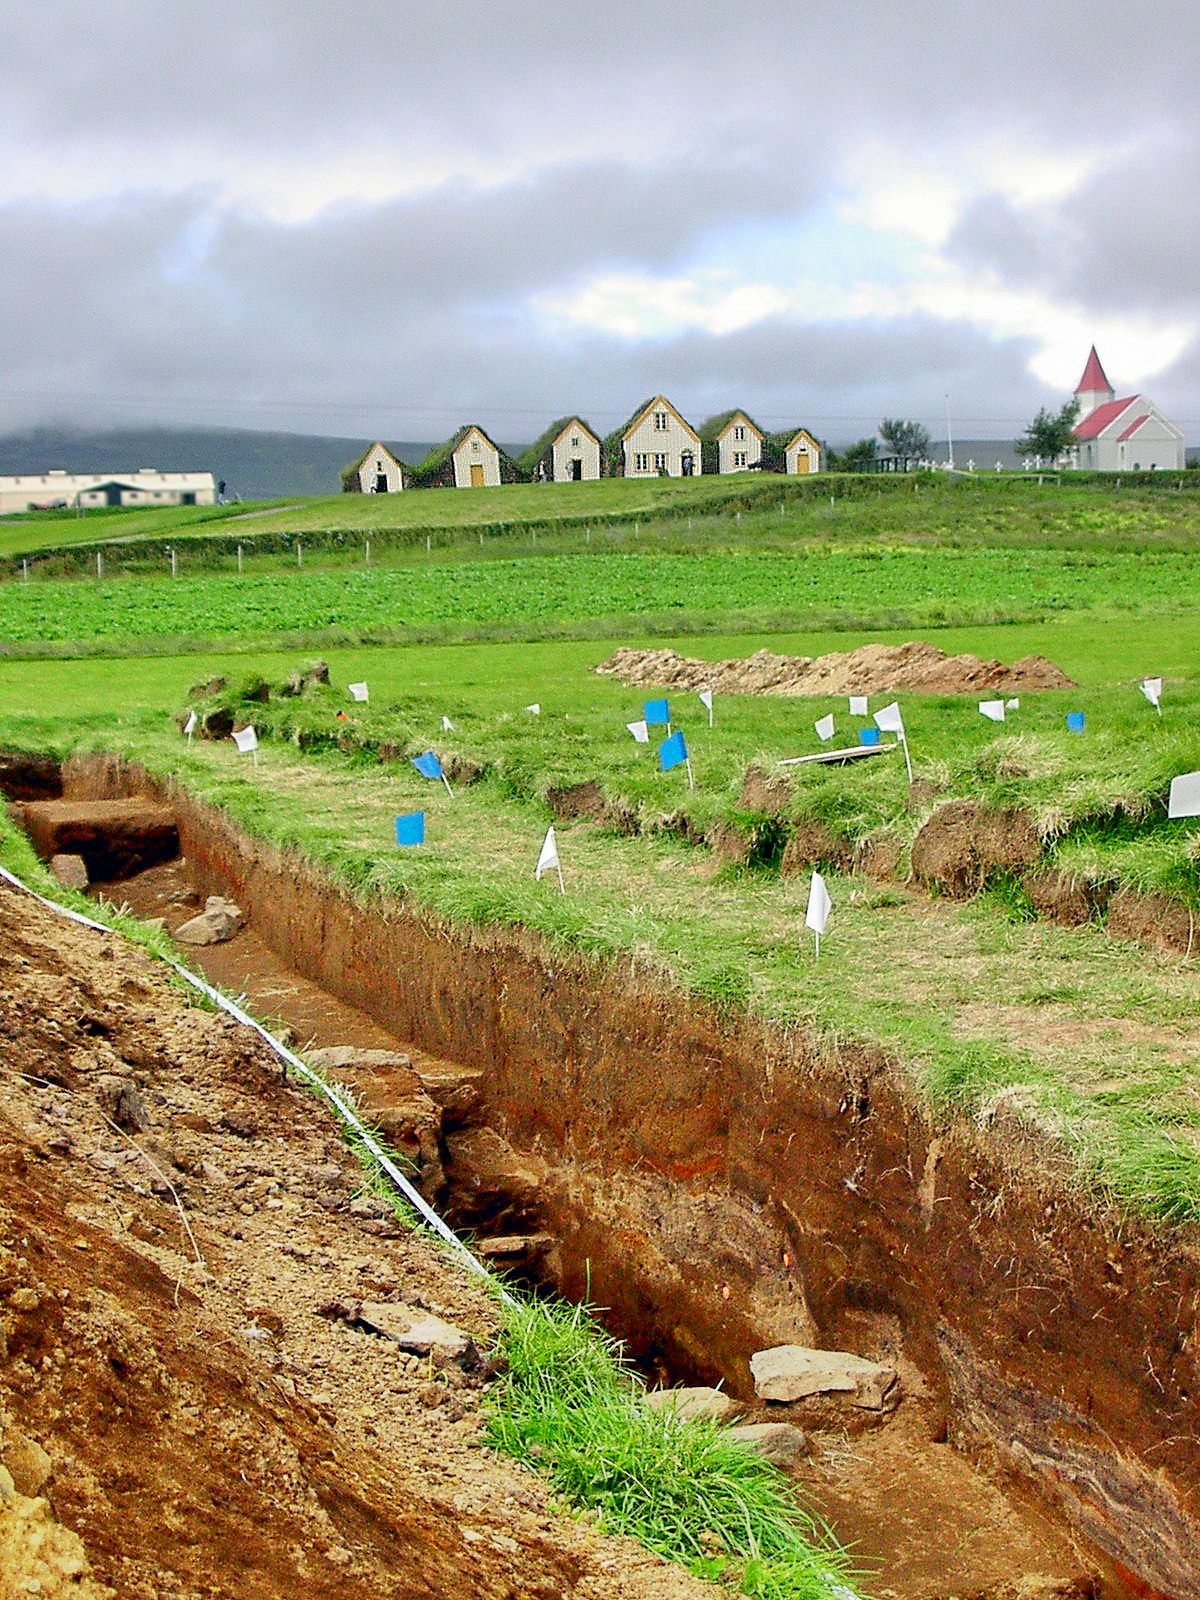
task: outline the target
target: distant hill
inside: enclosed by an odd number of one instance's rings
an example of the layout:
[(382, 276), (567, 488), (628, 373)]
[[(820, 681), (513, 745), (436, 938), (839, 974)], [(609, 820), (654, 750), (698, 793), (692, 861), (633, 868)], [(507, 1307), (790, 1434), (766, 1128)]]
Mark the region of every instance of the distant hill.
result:
[[(370, 439), (223, 429), (127, 429), (96, 431), (44, 428), (24, 434), (0, 437), (0, 475), (43, 473), (56, 466), (75, 473), (135, 470), (140, 467), (187, 471), (211, 471), (217, 481), (225, 480), (229, 494), (245, 499), (272, 499), (296, 495), (328, 495), (340, 492), (340, 471), (374, 441)], [(429, 444), (383, 441), (400, 459), (414, 464), (428, 454)]]

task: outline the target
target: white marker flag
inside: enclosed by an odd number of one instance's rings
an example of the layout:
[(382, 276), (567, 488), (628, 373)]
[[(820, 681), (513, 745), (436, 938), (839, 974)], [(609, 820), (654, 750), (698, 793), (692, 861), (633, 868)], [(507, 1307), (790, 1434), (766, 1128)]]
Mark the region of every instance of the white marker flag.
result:
[(197, 724), (197, 716), (193, 709), (189, 715), (183, 729), (184, 733), (190, 741), (195, 731)]
[(525, 706), (524, 710), (529, 713), (535, 715), (541, 715), (541, 707), (540, 703), (532, 703)]
[(1014, 710), (1020, 708), (1020, 701), (1019, 697), (1010, 697), (1005, 702), (1006, 709)]
[(815, 939), (815, 951), (818, 958), (820, 949), (820, 936), (824, 932), (831, 909), (831, 900), (823, 877), (814, 871), (811, 878), (805, 918), (805, 925), (813, 931)]
[(1139, 687), (1146, 698), (1156, 709), (1161, 716), (1160, 699), (1164, 680), (1160, 677), (1143, 679)]
[(868, 696), (850, 695), (849, 700), (849, 713), (853, 715), (864, 716), (868, 715)]
[(982, 701), (978, 703), (978, 710), (984, 716), (996, 722), (1005, 722), (1005, 700), (998, 699), (996, 700)]
[(830, 714), (814, 722), (815, 730), (819, 739), (824, 743), (833, 737), (835, 729), (834, 715)]
[(240, 730), (235, 730), (231, 735), (240, 753), (250, 753), (256, 751), (258, 744), (256, 732), (253, 726), (249, 726)]
[(704, 689), (697, 692), (699, 698), (708, 711), (709, 727), (713, 727), (713, 691), (710, 689)]
[(354, 700), (360, 702), (367, 702), (369, 698), (368, 687), (367, 682), (355, 682), (347, 685), (348, 691)]
[(565, 894), (565, 890), (558, 853), (554, 826), (550, 826), (547, 831), (535, 870), (535, 879), (540, 881), (544, 873), (552, 870), (557, 873), (561, 892)]
[(627, 729), (631, 734), (635, 741), (641, 744), (649, 744), (648, 726), (645, 720), (626, 723)]
[(449, 717), (444, 714), (441, 719), (442, 731), (454, 731), (453, 725)]
[(1170, 784), (1168, 814), (1168, 818), (1180, 818), (1200, 815), (1200, 770), (1175, 777)]
[(911, 762), (906, 735), (900, 709), (898, 703), (893, 701), (872, 716), (877, 727), (882, 731), (894, 732), (900, 741), (904, 751), (907, 773), (910, 785), (912, 781)]

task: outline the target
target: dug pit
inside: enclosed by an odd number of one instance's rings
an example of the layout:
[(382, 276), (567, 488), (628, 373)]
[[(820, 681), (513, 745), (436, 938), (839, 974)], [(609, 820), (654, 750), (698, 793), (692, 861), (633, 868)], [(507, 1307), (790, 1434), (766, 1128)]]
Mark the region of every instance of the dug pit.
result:
[[(1195, 1357), (1190, 1342), (1200, 1285), (1191, 1249), (1077, 1201), (1017, 1122), (934, 1130), (894, 1062), (852, 1047), (818, 1050), (804, 1038), (722, 1019), (623, 972), (596, 973), (549, 956), (532, 937), (512, 930), (459, 932), (389, 908), (362, 909), (299, 864), (242, 835), (219, 814), (117, 762), (92, 759), (66, 769), (66, 799), (139, 797), (173, 811), (185, 860), (156, 865), (106, 891), (144, 915), (184, 921), (210, 893), (236, 901), (248, 923), (232, 940), (196, 951), (194, 961), (310, 1045), (349, 1052), (329, 1067), (357, 1087), (452, 1220), (482, 1236), (481, 1252), (531, 1283), (599, 1304), (649, 1376), (668, 1382), (721, 1383), (751, 1423), (784, 1419), (800, 1426), (812, 1444), (794, 1470), (804, 1493), (881, 1573), (870, 1587), (909, 1600), (947, 1596), (1157, 1596), (1200, 1600)], [(770, 1403), (754, 1396), (749, 1361), (754, 1352), (787, 1343), (855, 1353), (898, 1371), (901, 1402), (893, 1409), (860, 1409), (834, 1394)]]

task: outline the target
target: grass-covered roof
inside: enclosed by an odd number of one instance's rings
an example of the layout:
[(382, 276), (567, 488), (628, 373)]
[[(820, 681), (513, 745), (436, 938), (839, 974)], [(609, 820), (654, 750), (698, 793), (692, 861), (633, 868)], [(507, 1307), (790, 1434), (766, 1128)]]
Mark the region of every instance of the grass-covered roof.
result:
[(550, 448), (559, 435), (572, 423), (576, 422), (594, 438), (599, 437), (586, 421), (576, 414), (569, 414), (555, 420), (547, 427), (539, 438), (516, 458), (516, 464), (521, 473), (532, 474), (535, 470), (538, 463)]
[(715, 442), (724, 430), (736, 417), (741, 416), (765, 439), (767, 435), (765, 431), (750, 415), (744, 408), (737, 407), (726, 411), (710, 418), (699, 427), (697, 431), (702, 441)]

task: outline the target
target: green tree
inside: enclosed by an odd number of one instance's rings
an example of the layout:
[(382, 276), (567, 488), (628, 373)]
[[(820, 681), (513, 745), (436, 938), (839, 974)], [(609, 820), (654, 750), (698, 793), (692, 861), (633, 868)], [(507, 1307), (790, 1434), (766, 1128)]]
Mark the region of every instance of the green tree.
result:
[(867, 471), (876, 459), (876, 443), (873, 437), (865, 437), (853, 443), (840, 453), (830, 450), (828, 454), (829, 465), (832, 470), (853, 471)]
[(931, 440), (928, 430), (918, 422), (910, 420), (886, 418), (879, 424), (879, 433), (891, 454), (901, 457), (923, 459), (929, 456)]
[(1043, 406), (1028, 427), (1025, 434), (1014, 442), (1014, 451), (1023, 456), (1038, 456), (1050, 463), (1054, 462), (1070, 448), (1073, 442), (1073, 430), (1079, 414), (1079, 400), (1074, 398), (1064, 404), (1057, 415)]

